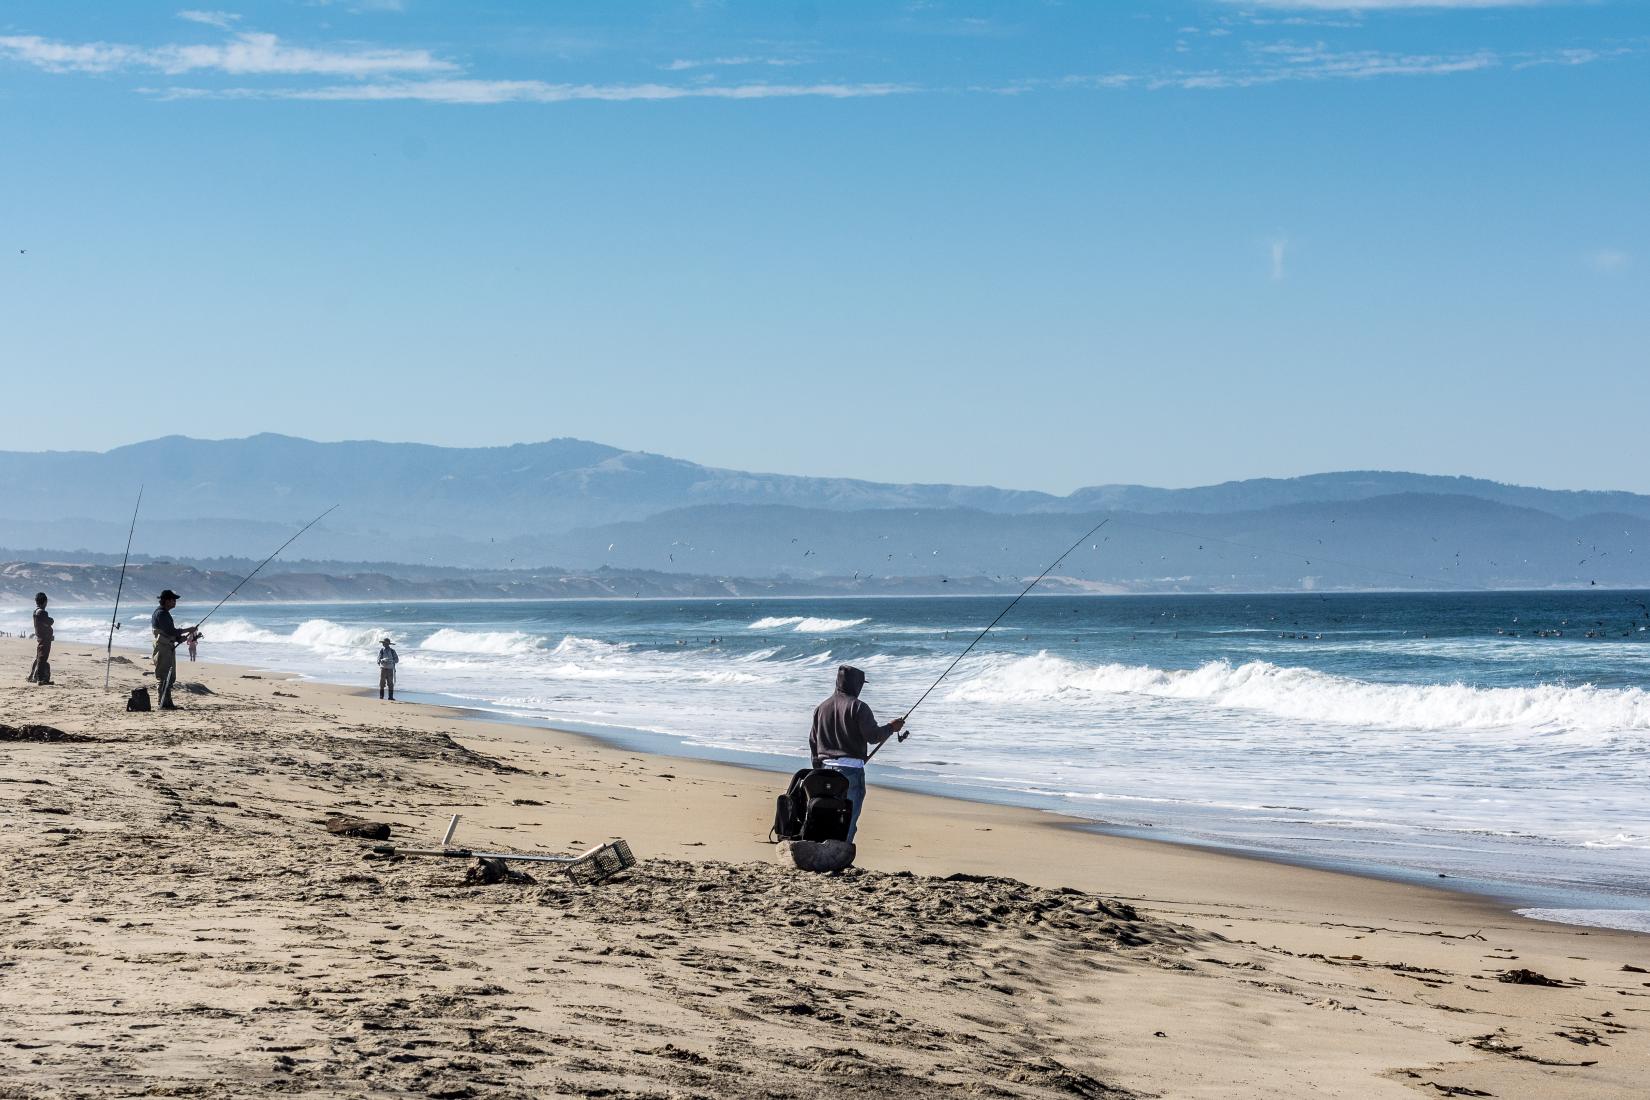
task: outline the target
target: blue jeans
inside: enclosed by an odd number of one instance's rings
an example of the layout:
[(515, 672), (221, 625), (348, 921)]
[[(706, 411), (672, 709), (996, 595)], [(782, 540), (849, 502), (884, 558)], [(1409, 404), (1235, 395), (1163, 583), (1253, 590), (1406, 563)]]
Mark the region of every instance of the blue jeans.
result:
[(862, 809), (866, 791), (864, 768), (852, 768), (838, 767), (827, 764), (826, 766), (844, 776), (848, 781), (848, 790), (847, 795), (852, 807), (846, 840), (852, 844), (857, 830), (857, 823)]

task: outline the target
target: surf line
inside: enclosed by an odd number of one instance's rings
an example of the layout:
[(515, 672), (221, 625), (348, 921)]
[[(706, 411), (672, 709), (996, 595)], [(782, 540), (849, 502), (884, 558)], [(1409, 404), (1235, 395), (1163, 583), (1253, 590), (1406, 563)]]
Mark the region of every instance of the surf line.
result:
[(123, 558), (106, 647), (105, 683), (104, 690), (108, 692), (110, 684), (110, 670), (112, 663), (112, 643), (114, 634), (118, 627), (118, 615), (124, 580), (126, 574), (135, 525), (141, 503), (144, 488), (141, 483), (129, 528), (128, 539)]
[[(903, 715), (901, 721), (906, 723), (910, 716), (968, 654), (995, 626), (1069, 555), (1101, 529), (1112, 522), (1113, 517), (1108, 516), (1086, 532), (1052, 562), (1013, 599), (966, 647)], [(866, 758), (867, 764), (888, 742), (884, 740), (871, 749)], [(902, 728), (896, 737), (899, 742), (905, 741), (910, 734), (909, 728)]]

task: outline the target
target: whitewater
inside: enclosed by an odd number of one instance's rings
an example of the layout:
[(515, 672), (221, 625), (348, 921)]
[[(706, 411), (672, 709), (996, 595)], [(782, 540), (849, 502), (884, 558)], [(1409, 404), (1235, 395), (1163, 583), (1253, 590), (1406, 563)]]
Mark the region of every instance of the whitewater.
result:
[[(913, 717), (913, 738), (877, 757), (876, 781), (1061, 811), (1106, 829), (1479, 889), (1579, 923), (1650, 924), (1650, 609), (1644, 593), (1580, 593), (1031, 597), (969, 656)], [(836, 664), (850, 661), (868, 671), (867, 700), (885, 720), (903, 712), (1002, 605), (985, 598), (499, 602), (230, 606), (207, 625), (201, 656), (371, 687), (378, 639), (396, 640), (403, 696), (590, 732), (656, 750), (711, 756), (788, 770), (802, 763), (809, 712), (829, 690)], [(109, 609), (64, 607), (57, 614), (60, 638), (102, 643)], [(123, 609), (119, 645), (147, 647), (147, 607)], [(27, 607), (0, 608), (0, 630), (26, 630)]]

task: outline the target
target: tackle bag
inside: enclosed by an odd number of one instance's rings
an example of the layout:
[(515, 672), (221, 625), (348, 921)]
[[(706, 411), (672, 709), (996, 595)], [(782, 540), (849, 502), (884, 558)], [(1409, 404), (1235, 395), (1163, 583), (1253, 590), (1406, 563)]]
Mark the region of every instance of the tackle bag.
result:
[(145, 686), (131, 690), (127, 703), (127, 710), (146, 712), (151, 710), (151, 701), (149, 691)]
[(853, 807), (847, 796), (848, 779), (835, 769), (810, 767), (798, 770), (793, 776), (785, 793), (777, 797), (774, 822), (770, 832), (770, 841), (795, 840), (819, 841), (830, 840), (846, 840)]

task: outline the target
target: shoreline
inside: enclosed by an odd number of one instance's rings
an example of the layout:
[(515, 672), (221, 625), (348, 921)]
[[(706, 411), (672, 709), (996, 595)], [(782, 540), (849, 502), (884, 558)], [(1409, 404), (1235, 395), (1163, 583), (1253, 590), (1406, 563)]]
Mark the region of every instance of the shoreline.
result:
[[(1650, 936), (1650, 929), (1577, 923), (1522, 916), (1522, 909), (1646, 913), (1647, 909), (1619, 907), (1621, 896), (1590, 889), (1540, 884), (1526, 886), (1519, 897), (1517, 885), (1494, 879), (1457, 874), (1430, 879), (1433, 872), (1418, 868), (1247, 847), (1241, 841), (1222, 838), (1086, 818), (1054, 808), (1019, 802), (988, 787), (955, 786), (915, 773), (904, 773), (896, 762), (879, 768), (883, 775), (872, 787), (976, 805), (1010, 808), (1046, 818), (1049, 825), (1108, 838), (1200, 851), (1217, 858), (1231, 858), (1392, 884), (1480, 901), (1505, 916), (1566, 927)], [(775, 795), (786, 777), (806, 760), (801, 756), (788, 760), (775, 754), (700, 746), (663, 731), (583, 723), (560, 723), (510, 713), (441, 693), (413, 693), (419, 704), (451, 715), (458, 720), (497, 724), (579, 738), (609, 750), (639, 752), (669, 760), (697, 760), (774, 776)], [(245, 666), (208, 657), (198, 663), (239, 671), (261, 671), (294, 678), (299, 682), (369, 697), (374, 691), (272, 665)], [(279, 606), (335, 603), (340, 601), (278, 601)], [(395, 601), (432, 603), (475, 602), (546, 602), (503, 600), (490, 601)], [(769, 597), (790, 602), (792, 597)]]
[[(1632, 937), (1650, 935), (1634, 929), (1573, 924), (1522, 916), (1516, 909), (1541, 907), (1474, 887), (1494, 885), (1487, 880), (1453, 879), (1448, 886), (1425, 880), (1426, 872), (1389, 868), (1385, 874), (1377, 867), (1270, 852), (1167, 834), (1159, 836), (1141, 835), (1144, 829), (1094, 821), (1057, 810), (946, 790), (943, 783), (896, 775), (870, 784), (872, 792), (890, 792), (962, 806), (997, 809), (1030, 816), (1029, 825), (1126, 844), (1203, 854), (1214, 860), (1233, 860), (1408, 889), (1482, 908), (1498, 918), (1545, 924), (1591, 933), (1606, 932)], [(552, 739), (573, 739), (601, 752), (637, 753), (666, 762), (694, 762), (768, 777), (775, 796), (781, 792), (785, 778), (796, 768), (728, 758), (729, 754), (755, 758), (768, 754), (702, 748), (665, 733), (612, 726), (612, 736), (471, 705), (458, 700), (433, 702), (429, 697), (403, 701), (459, 723), (499, 725), (530, 735), (540, 734)], [(208, 658), (200, 662), (234, 672), (270, 675), (366, 701), (376, 702), (375, 688), (322, 680), (287, 669), (240, 665)]]
[[(145, 679), (129, 655), (115, 664), (115, 691), (102, 692), (102, 647), (61, 643), (52, 688), (20, 683), (32, 644), (10, 640), (0, 655), (19, 677), (0, 686), (4, 723), (44, 722), (95, 743), (0, 741), (0, 801), (13, 825), (4, 859), (17, 896), (0, 900), (0, 965), (10, 966), (1, 1065), (21, 1095), (319, 1093), (338, 1096), (611, 1094), (798, 1095), (820, 1088), (886, 1100), (995, 1091), (1013, 1097), (1338, 1095), (1395, 1099), (1471, 1088), (1500, 1097), (1637, 1097), (1650, 1059), (1650, 941), (1640, 934), (1529, 921), (1470, 895), (1099, 833), (1042, 811), (873, 787), (862, 822), (859, 869), (837, 877), (780, 870), (765, 839), (776, 787), (771, 774), (732, 764), (638, 752), (574, 732), (478, 720), (441, 705), (379, 702), (370, 690), (212, 662), (185, 665), (179, 712), (127, 714), (123, 695)], [(369, 860), (369, 844), (330, 836), (320, 823), (337, 812), (389, 823), (396, 844), (432, 842), (459, 812), (459, 843), (504, 850), (571, 851), (623, 836), (643, 863), (606, 887), (572, 887), (544, 872), (538, 885), (463, 886), (460, 860)]]
[[(1131, 826), (1085, 818), (1056, 809), (1016, 802), (1008, 797), (992, 798), (989, 788), (951, 787), (940, 781), (900, 772), (896, 764), (892, 775), (880, 767), (871, 789), (893, 790), (972, 805), (1000, 807), (1035, 814), (1048, 826), (1107, 838), (1202, 851), (1215, 857), (1245, 860), (1393, 884), (1484, 902), (1506, 916), (1523, 917), (1519, 909), (1586, 909), (1585, 903), (1614, 897), (1562, 887), (1531, 887), (1531, 896), (1520, 898), (1503, 891), (1511, 888), (1493, 879), (1437, 875), (1447, 882), (1432, 882), (1430, 871), (1244, 847), (1237, 842), (1206, 839), (1152, 826)], [(640, 752), (670, 760), (694, 760), (774, 776), (775, 792), (806, 758), (799, 756), (786, 765), (776, 756), (744, 750), (719, 750), (691, 744), (672, 734), (614, 726), (609, 733), (595, 732), (594, 724), (553, 723), (459, 702), (440, 702), (439, 693), (415, 693), (408, 701), (451, 714), (457, 720), (497, 724), (579, 738), (608, 750)], [(1544, 921), (1577, 928), (1605, 927), (1632, 935), (1650, 935), (1650, 930)], [(304, 682), (349, 690), (350, 686), (290, 672)], [(371, 688), (355, 692), (360, 698), (372, 697)], [(1632, 914), (1646, 910), (1619, 909)]]

